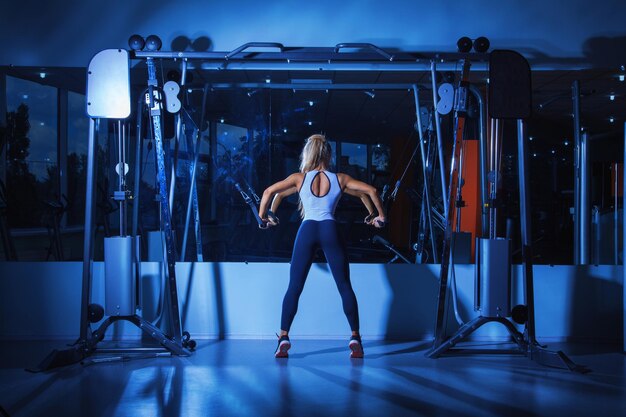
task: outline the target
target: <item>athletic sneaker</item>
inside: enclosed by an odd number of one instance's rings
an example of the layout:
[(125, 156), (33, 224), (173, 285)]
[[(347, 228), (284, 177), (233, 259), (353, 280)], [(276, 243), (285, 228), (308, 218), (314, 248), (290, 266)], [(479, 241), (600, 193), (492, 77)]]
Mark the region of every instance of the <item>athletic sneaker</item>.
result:
[(288, 336), (284, 335), (286, 336), (279, 336), (278, 339), (278, 344), (277, 348), (275, 352), (275, 357), (278, 358), (287, 358), (288, 356), (288, 350), (290, 349), (291, 345), (290, 341)]
[(350, 358), (363, 358), (364, 354), (363, 347), (362, 345), (360, 336), (352, 336), (350, 339), (349, 343), (349, 347), (351, 351), (350, 356)]

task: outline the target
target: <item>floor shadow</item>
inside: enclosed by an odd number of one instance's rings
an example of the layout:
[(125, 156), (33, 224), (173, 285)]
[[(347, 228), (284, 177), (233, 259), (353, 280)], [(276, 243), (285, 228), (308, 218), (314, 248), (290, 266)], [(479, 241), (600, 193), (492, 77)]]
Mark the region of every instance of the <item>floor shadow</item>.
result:
[[(374, 341), (372, 342), (364, 342), (363, 345), (366, 357), (369, 358), (374, 359), (387, 356), (394, 355), (408, 354), (426, 350), (430, 346), (431, 342), (427, 341), (419, 342), (416, 345), (405, 348), (383, 353), (375, 354), (368, 353), (368, 351), (376, 347), (385, 346), (396, 343), (387, 341)], [(329, 348), (308, 352), (294, 354), (290, 354), (290, 357), (296, 359), (312, 356), (326, 354), (346, 352), (347, 350), (345, 346), (340, 346), (342, 347)], [(401, 342), (402, 344), (406, 344), (408, 342)]]
[(292, 384), (290, 376), (290, 370), (288, 366), (288, 361), (276, 359), (279, 367), (278, 371), (279, 373), (279, 387), (280, 397), (282, 405), (280, 407), (280, 417), (290, 417), (295, 414), (292, 409), (293, 404), (293, 399)]
[(411, 373), (403, 370), (393, 368), (389, 368), (388, 371), (403, 379), (426, 388), (433, 389), (451, 398), (464, 402), (469, 405), (479, 408), (483, 413), (501, 416), (513, 417), (517, 416), (524, 417), (538, 417), (540, 416), (527, 409), (501, 403), (492, 400), (488, 400), (479, 396), (471, 394), (466, 391), (454, 388), (447, 384), (443, 384), (433, 380), (420, 376)]
[(57, 381), (61, 379), (60, 373), (54, 373), (48, 378), (43, 382), (35, 387), (29, 394), (23, 397), (14, 403), (10, 406), (7, 405), (7, 409), (11, 411), (11, 414), (16, 414), (22, 410), (25, 407), (33, 402), (36, 398), (40, 397), (54, 385)]
[(222, 284), (222, 277), (220, 264), (215, 262), (212, 263), (215, 297), (215, 308), (216, 316), (218, 327), (218, 340), (224, 340), (227, 332), (226, 323), (224, 299)]
[(409, 413), (421, 413), (421, 415), (445, 415), (463, 417), (468, 417), (473, 415), (459, 410), (450, 408), (444, 404), (435, 404), (423, 401), (410, 396), (395, 392), (390, 389), (383, 389), (370, 386), (358, 381), (354, 381), (313, 367), (302, 367), (300, 368), (338, 386), (352, 390), (364, 395), (378, 399), (405, 410)]
[(195, 349), (196, 352), (204, 350), (210, 348), (211, 346), (216, 345), (224, 341), (222, 340), (211, 340), (209, 341), (204, 341), (198, 342), (198, 343)]
[(432, 341), (421, 341), (412, 346), (379, 354), (371, 354), (367, 357), (373, 359), (382, 357), (398, 355), (406, 354), (410, 354), (418, 352), (422, 352), (426, 350), (431, 347)]

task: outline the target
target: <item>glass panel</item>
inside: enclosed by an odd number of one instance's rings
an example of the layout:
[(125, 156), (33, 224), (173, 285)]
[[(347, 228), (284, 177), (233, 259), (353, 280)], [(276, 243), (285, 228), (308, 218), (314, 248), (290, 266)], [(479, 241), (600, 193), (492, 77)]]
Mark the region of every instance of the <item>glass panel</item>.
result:
[(341, 151), (340, 170), (356, 179), (363, 181), (367, 181), (367, 146), (363, 144), (348, 143), (342, 142), (341, 147)]
[(337, 145), (336, 141), (329, 141), (329, 143), (331, 147), (332, 156), (330, 169), (335, 172), (337, 168), (336, 160), (337, 162)]
[(391, 150), (388, 145), (377, 143), (371, 147), (371, 184), (380, 189), (389, 181), (391, 167), (390, 163), (391, 159)]
[(85, 95), (69, 92), (68, 95), (68, 151), (67, 163), (68, 203), (67, 224), (70, 225), (84, 224), (85, 196), (85, 184), (87, 165), (87, 153), (89, 129), (89, 119), (86, 114), (85, 109)]
[(7, 118), (8, 130), (6, 186), (8, 198), (8, 222), (11, 227), (41, 227), (47, 222), (42, 218), (51, 212), (53, 202), (58, 201), (57, 138), (57, 92), (55, 88), (7, 76)]
[(236, 181), (247, 180), (249, 179), (250, 166), (252, 161), (249, 156), (250, 148), (249, 150), (248, 130), (242, 127), (223, 123), (217, 123), (216, 128), (216, 138), (217, 146), (216, 150), (217, 160), (217, 165), (222, 175), (228, 175)]
[[(397, 103), (405, 103), (406, 91), (379, 95), (388, 101), (382, 103), (359, 91), (341, 91), (274, 89), (214, 89), (203, 104), (200, 95), (192, 95), (188, 104), (190, 114), (195, 114), (204, 105), (206, 123), (199, 161), (197, 181), (204, 261), (288, 261), (291, 257), (294, 240), (301, 222), (298, 193), (293, 194), (282, 201), (277, 213), (280, 219), (280, 226), (269, 231), (260, 231), (249, 207), (234, 186), (237, 182), (250, 198), (261, 197), (265, 188), (299, 170), (299, 160), (305, 138), (316, 133), (324, 133), (329, 140), (333, 155), (331, 169), (344, 172), (359, 180), (373, 184), (380, 190), (390, 179), (389, 171), (392, 164), (389, 145), (392, 138), (407, 138), (411, 135), (413, 111), (396, 110), (392, 117), (408, 119), (406, 125), (384, 118), (391, 113), (387, 110), (376, 110), (376, 105), (385, 108), (398, 108)], [(374, 231), (362, 221), (368, 212), (358, 197), (344, 196), (338, 206), (336, 216), (348, 244), (351, 262), (367, 262), (388, 261), (389, 253), (385, 248), (370, 243), (373, 232), (388, 237), (386, 230)], [(178, 164), (176, 194), (172, 217), (179, 249), (182, 243), (188, 194), (189, 158), (185, 144), (181, 144)], [(142, 220), (144, 228), (158, 228), (158, 213), (154, 208), (155, 179), (154, 149), (149, 151), (145, 140), (142, 173)], [(195, 260), (195, 242), (191, 226), (188, 231), (186, 261)], [(324, 261), (323, 257), (316, 255), (316, 261)], [(254, 78), (252, 73), (246, 77)]]

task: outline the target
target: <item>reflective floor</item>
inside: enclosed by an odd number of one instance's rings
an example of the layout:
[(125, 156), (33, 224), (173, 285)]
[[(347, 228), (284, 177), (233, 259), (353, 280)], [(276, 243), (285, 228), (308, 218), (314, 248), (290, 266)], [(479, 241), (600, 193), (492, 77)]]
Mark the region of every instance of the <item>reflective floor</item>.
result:
[(428, 344), (421, 342), (364, 342), (366, 359), (350, 360), (346, 340), (294, 340), (289, 360), (273, 358), (274, 340), (199, 341), (197, 351), (190, 357), (136, 359), (128, 361), (98, 363), (87, 366), (77, 364), (59, 370), (36, 374), (25, 372), (23, 368), (35, 366), (53, 348), (63, 348), (63, 343), (21, 342), (0, 342), (0, 416), (151, 416), (479, 416), (624, 416), (626, 403), (626, 357), (621, 352), (621, 346), (553, 345), (551, 349), (562, 349), (575, 361), (590, 368), (592, 372), (582, 375), (563, 370), (543, 367), (521, 356), (485, 355), (446, 357), (434, 360), (423, 357)]

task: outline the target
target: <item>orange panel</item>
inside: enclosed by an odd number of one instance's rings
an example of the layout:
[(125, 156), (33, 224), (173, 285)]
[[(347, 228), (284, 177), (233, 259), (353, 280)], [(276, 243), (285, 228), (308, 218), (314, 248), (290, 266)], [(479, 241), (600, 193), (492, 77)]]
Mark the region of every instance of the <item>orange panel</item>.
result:
[(480, 149), (478, 140), (464, 140), (464, 152), (463, 171), (464, 185), (462, 189), (462, 197), (466, 205), (461, 210), (461, 218), (460, 231), (472, 233), (472, 259), (474, 259), (475, 247), (475, 238), (480, 234), (481, 226), (480, 187), (480, 172), (479, 167), (480, 157), (479, 153)]

